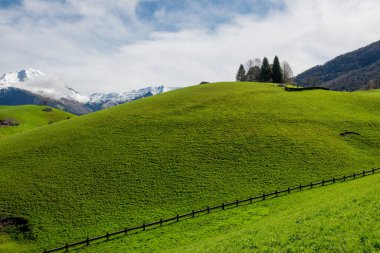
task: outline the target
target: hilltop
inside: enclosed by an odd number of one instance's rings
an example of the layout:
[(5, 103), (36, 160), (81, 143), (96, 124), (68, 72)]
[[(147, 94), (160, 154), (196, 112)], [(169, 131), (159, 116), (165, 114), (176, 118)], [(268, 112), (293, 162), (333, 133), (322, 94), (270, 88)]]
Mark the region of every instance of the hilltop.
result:
[(65, 120), (75, 117), (75, 115), (65, 112), (55, 108), (50, 111), (46, 111), (47, 106), (27, 105), (20, 106), (0, 106), (0, 120), (11, 120), (17, 123), (17, 126), (4, 127), (0, 127), (0, 138), (11, 135), (17, 134), (37, 128), (43, 126)]
[(295, 81), (298, 85), (306, 87), (318, 86), (327, 87), (334, 90), (346, 90), (350, 91), (362, 89), (375, 88), (380, 88), (380, 41), (378, 41), (369, 45), (354, 51), (341, 55), (322, 65), (316, 66), (298, 75), (295, 79)]
[(287, 187), (376, 167), (380, 164), (378, 153), (380, 146), (380, 111), (380, 94), (377, 90), (346, 93), (319, 90), (296, 92), (287, 92), (282, 88), (272, 84), (258, 83), (216, 83), (196, 86), (164, 93), (50, 125), (44, 128), (8, 137), (0, 142), (1, 175), (0, 180), (0, 216), (22, 217), (28, 221), (34, 241), (28, 247), (37, 251), (59, 245), (67, 241), (73, 241), (172, 215), (207, 206)]

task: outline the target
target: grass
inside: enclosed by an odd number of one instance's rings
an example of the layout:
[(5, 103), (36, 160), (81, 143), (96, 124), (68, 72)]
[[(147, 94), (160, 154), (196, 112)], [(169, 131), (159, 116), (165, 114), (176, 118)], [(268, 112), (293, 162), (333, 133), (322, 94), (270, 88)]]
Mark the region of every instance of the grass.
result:
[[(378, 130), (380, 126), (380, 93), (363, 91), (351, 93), (320, 91), (285, 92), (282, 88), (269, 84), (247, 83), (218, 83), (195, 86), (143, 99), (20, 134), (4, 138), (0, 143), (0, 186), (0, 215), (23, 217), (29, 221), (35, 240), (27, 246), (29, 251), (36, 251), (107, 232), (195, 209), (291, 186), (377, 167), (380, 163), (380, 134)], [(361, 135), (339, 136), (344, 131), (356, 132)]]
[(0, 233), (0, 252), (5, 253), (16, 253), (29, 252), (31, 248), (30, 247), (28, 242), (22, 241), (17, 240), (12, 236), (2, 233)]
[(90, 253), (103, 252), (376, 252), (380, 250), (380, 174), (375, 175), (348, 182), (296, 193), (290, 195), (236, 208), (230, 208), (225, 211), (220, 211), (175, 223), (171, 225), (131, 235), (118, 237), (106, 242), (100, 242), (92, 245), (78, 248), (72, 252), (86, 252)]
[(70, 118), (75, 117), (75, 115), (54, 108), (52, 112), (47, 112), (42, 110), (47, 106), (27, 105), (21, 105), (19, 106), (0, 106), (0, 120), (12, 119), (18, 122), (19, 124), (18, 126), (8, 127), (0, 127), (0, 138), (12, 135), (17, 134), (37, 128), (46, 125)]

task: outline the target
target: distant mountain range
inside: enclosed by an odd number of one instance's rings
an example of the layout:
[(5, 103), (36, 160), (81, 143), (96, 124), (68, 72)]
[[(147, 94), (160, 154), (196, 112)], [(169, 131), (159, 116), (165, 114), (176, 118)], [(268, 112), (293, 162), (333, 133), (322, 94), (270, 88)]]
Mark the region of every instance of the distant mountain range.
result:
[(179, 88), (176, 87), (156, 86), (158, 87), (149, 87), (122, 93), (94, 93), (89, 96), (89, 100), (87, 103), (88, 106), (94, 110), (99, 110), (128, 102), (138, 99), (155, 95), (163, 93), (169, 91), (174, 90)]
[(99, 110), (138, 99), (166, 92), (178, 88), (172, 87), (161, 86), (155, 87), (149, 87), (122, 93), (95, 93), (89, 96), (84, 95), (69, 87), (53, 76), (49, 76), (38, 70), (29, 68), (16, 72), (5, 73), (0, 79), (0, 105), (42, 104), (46, 103), (51, 106), (79, 115)]
[(299, 85), (305, 87), (321, 86), (336, 90), (345, 90), (349, 91), (372, 88), (380, 88), (380, 41), (379, 41), (359, 49), (339, 56), (328, 62), (323, 65), (316, 66), (300, 74), (295, 78), (295, 82)]

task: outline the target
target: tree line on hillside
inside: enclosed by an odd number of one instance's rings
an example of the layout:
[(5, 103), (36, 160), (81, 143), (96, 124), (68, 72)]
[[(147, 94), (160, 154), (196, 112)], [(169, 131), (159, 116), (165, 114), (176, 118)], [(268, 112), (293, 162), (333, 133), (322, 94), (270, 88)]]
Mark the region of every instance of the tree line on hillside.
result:
[(288, 62), (284, 60), (281, 64), (279, 59), (276, 55), (271, 65), (266, 56), (262, 61), (257, 58), (254, 60), (248, 60), (245, 66), (241, 64), (236, 75), (236, 81), (261, 82), (286, 83), (290, 83), (293, 78), (293, 73), (291, 68)]

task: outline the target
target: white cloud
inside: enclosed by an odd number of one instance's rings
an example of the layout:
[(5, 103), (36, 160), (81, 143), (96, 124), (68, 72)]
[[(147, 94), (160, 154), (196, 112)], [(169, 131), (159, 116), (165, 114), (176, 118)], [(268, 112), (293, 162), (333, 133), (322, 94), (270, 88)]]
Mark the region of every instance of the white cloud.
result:
[(39, 94), (43, 96), (52, 96), (57, 99), (59, 99), (64, 96), (65, 91), (66, 91), (64, 86), (63, 86), (61, 81), (56, 77), (47, 75), (48, 76), (38, 76), (24, 82), (20, 82), (20, 83), (16, 85), (16, 87), (33, 92)]
[[(59, 4), (38, 6), (48, 1), (31, 0), (30, 5), (23, 8), (28, 10), (29, 16), (16, 10), (0, 11), (0, 34), (3, 34), (0, 46), (0, 71), (16, 70), (28, 66), (56, 75), (75, 88), (89, 93), (93, 91), (124, 91), (149, 85), (165, 84), (175, 86), (195, 84), (204, 81), (233, 80), (239, 64), (251, 58), (268, 56), (272, 61), (274, 54), (289, 61), (295, 74), (338, 55), (376, 41), (380, 38), (380, 31), (378, 27), (380, 17), (377, 13), (380, 8), (380, 2), (369, 0), (349, 0), (345, 1), (335, 0), (286, 0), (287, 8), (282, 11), (276, 10), (263, 17), (253, 16), (237, 16), (232, 23), (222, 25), (212, 32), (206, 28), (185, 28), (178, 32), (154, 32), (139, 22), (133, 14), (137, 1), (79, 1), (71, 0), (69, 7), (63, 10)], [(32, 13), (53, 13), (46, 17)], [(9, 21), (18, 18), (14, 23)]]

